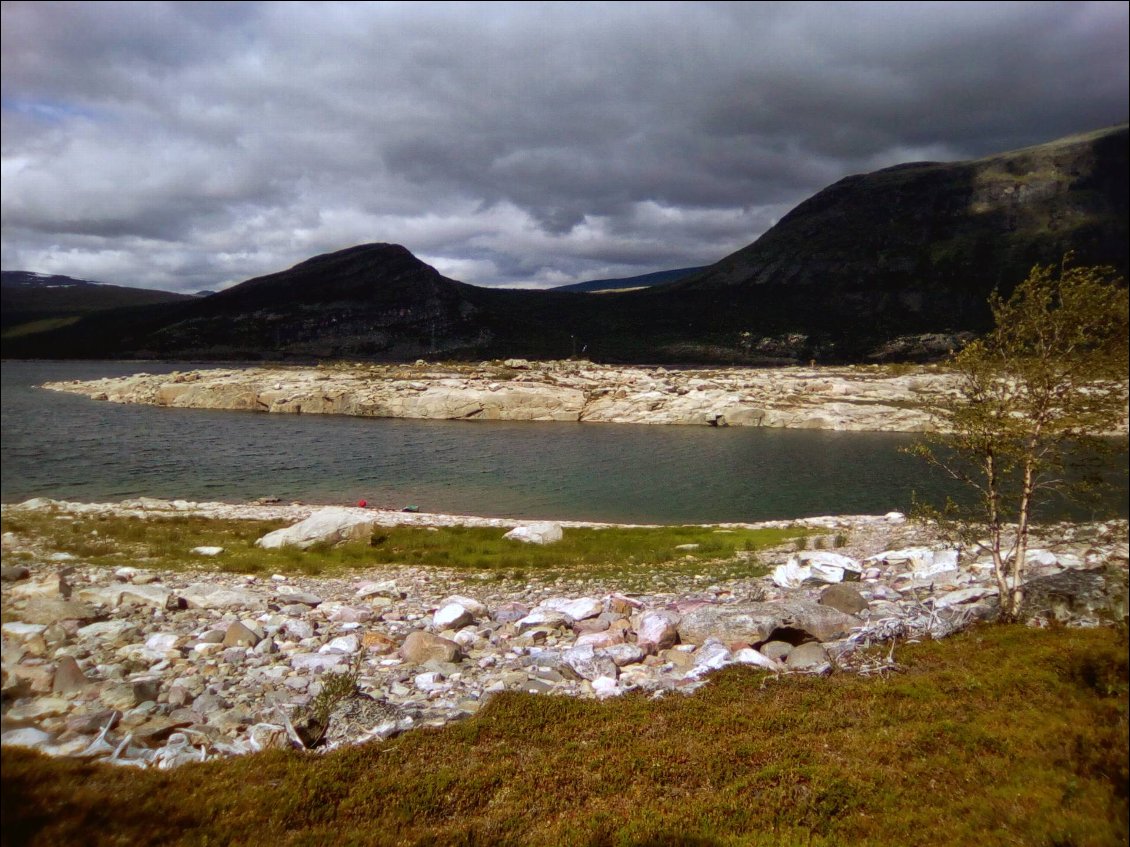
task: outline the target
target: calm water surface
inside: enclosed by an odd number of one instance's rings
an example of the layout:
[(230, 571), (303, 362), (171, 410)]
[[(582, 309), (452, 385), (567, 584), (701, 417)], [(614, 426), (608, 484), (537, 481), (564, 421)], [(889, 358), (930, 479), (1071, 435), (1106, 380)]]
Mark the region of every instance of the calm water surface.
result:
[[(118, 405), (37, 389), (45, 381), (189, 369), (184, 363), (2, 362), (2, 501), (16, 502), (35, 496), (92, 501), (144, 496), (239, 502), (265, 496), (316, 503), (351, 503), (365, 497), (371, 505), (479, 515), (650, 522), (746, 521), (841, 513), (878, 513), (909, 508), (912, 490), (931, 498), (953, 491), (919, 462), (898, 452), (915, 439), (907, 434), (603, 424), (431, 421), (224, 412)], [(1102, 513), (1127, 515), (1125, 477)]]

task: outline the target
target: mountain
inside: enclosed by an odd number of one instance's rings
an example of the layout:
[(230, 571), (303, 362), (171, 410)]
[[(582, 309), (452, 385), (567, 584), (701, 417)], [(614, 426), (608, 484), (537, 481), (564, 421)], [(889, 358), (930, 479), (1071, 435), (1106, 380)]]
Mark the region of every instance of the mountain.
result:
[(1007, 295), (1035, 263), (1056, 264), (1071, 250), (1077, 264), (1110, 264), (1127, 274), (1128, 128), (1122, 126), (967, 162), (906, 164), (868, 174), (846, 177), (800, 204), (756, 241), (703, 271), (672, 285), (667, 293), (694, 293), (741, 300), (746, 308), (760, 306), (787, 320), (797, 331), (813, 331), (821, 321), (804, 318), (816, 309), (862, 331), (877, 324), (867, 335), (959, 329), (984, 330), (988, 316), (985, 301), (995, 287)]
[(555, 287), (550, 290), (566, 292), (602, 293), (610, 291), (643, 288), (674, 282), (705, 270), (704, 266), (667, 270), (625, 278), (596, 279)]
[(0, 325), (5, 338), (28, 335), (72, 324), (85, 315), (117, 309), (189, 300), (187, 296), (168, 292), (113, 285), (59, 275), (50, 275), (25, 271), (1, 271), (0, 276), (0, 303), (2, 310)]
[(1127, 273), (1128, 133), (1126, 125), (969, 162), (909, 164), (845, 178), (804, 201), (756, 241), (713, 265), (674, 282), (593, 296), (569, 290), (530, 291), (480, 288), (449, 279), (396, 244), (366, 244), (315, 257), (287, 270), (253, 279), (208, 297), (108, 311), (82, 318), (61, 329), (2, 340), (4, 356), (221, 358), (380, 359), (585, 356), (602, 361), (688, 363), (756, 363), (877, 361), (935, 357), (990, 325), (986, 299), (996, 287), (1006, 296), (1035, 263), (1056, 263), (1070, 250), (1079, 264), (1104, 263)]

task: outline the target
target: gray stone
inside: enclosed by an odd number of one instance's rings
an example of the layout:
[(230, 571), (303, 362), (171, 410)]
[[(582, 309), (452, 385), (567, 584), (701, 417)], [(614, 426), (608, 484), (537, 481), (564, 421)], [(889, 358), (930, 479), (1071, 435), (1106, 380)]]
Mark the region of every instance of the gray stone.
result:
[(57, 694), (66, 695), (80, 693), (88, 688), (91, 682), (82, 671), (74, 657), (65, 654), (57, 661), (52, 687), (52, 691)]
[(103, 688), (99, 695), (101, 701), (109, 708), (121, 711), (125, 711), (133, 708), (140, 702), (132, 685), (128, 683), (110, 683)]
[(531, 610), (529, 606), (523, 603), (515, 601), (509, 601), (501, 604), (495, 607), (491, 615), (493, 620), (504, 623), (509, 622), (516, 622), (529, 615)]
[(819, 601), (821, 605), (827, 606), (849, 615), (855, 615), (867, 608), (868, 602), (853, 585), (845, 583), (839, 583), (827, 586), (821, 594)]
[(830, 668), (830, 662), (826, 651), (822, 644), (815, 642), (808, 642), (795, 647), (789, 654), (786, 660), (786, 665), (789, 669), (821, 672)]
[(256, 541), (256, 546), (266, 549), (274, 549), (290, 546), (306, 549), (317, 544), (335, 544), (348, 541), (369, 539), (377, 525), (377, 519), (373, 514), (357, 509), (331, 507), (319, 510), (297, 524), (267, 534)]
[(319, 653), (324, 654), (340, 654), (351, 655), (357, 652), (360, 648), (360, 639), (358, 635), (354, 634), (350, 634), (331, 639), (328, 643), (319, 648)]
[(146, 676), (133, 679), (130, 683), (133, 689), (134, 695), (138, 703), (143, 703), (147, 701), (156, 701), (159, 695), (161, 687), (161, 678), (157, 676)]
[(603, 611), (603, 603), (599, 600), (589, 597), (575, 599), (563, 598), (552, 598), (544, 601), (538, 605), (538, 610), (548, 610), (563, 613), (574, 621), (578, 621), (598, 617)]
[(564, 613), (559, 611), (544, 609), (536, 609), (516, 622), (516, 626), (519, 633), (534, 629), (563, 629), (572, 627), (573, 619)]
[(567, 667), (580, 677), (591, 681), (601, 677), (610, 677), (614, 679), (618, 676), (619, 670), (614, 660), (608, 656), (597, 652), (592, 646), (580, 646), (564, 651), (561, 655), (561, 662), (563, 666)]
[(661, 610), (642, 614), (637, 629), (637, 643), (640, 647), (649, 652), (656, 652), (670, 648), (677, 642), (679, 636), (678, 625), (682, 617), (673, 611)]
[(807, 636), (823, 642), (847, 636), (853, 627), (860, 624), (859, 620), (829, 607), (802, 600), (731, 604), (709, 604), (693, 609), (683, 616), (678, 628), (680, 639), (685, 643), (700, 644), (712, 636), (725, 643), (739, 642), (756, 645), (772, 639), (774, 633), (780, 631), (791, 633), (801, 641)]
[(24, 566), (2, 565), (0, 568), (0, 581), (6, 582), (23, 580), (28, 578), (30, 574), (29, 569)]
[(180, 596), (187, 604), (189, 608), (209, 609), (240, 608), (259, 609), (265, 606), (264, 598), (252, 592), (236, 589), (227, 588), (209, 583), (196, 583), (181, 591)]
[(167, 588), (154, 585), (136, 584), (122, 588), (120, 595), (119, 605), (130, 604), (151, 606), (160, 609), (164, 609), (168, 607), (172, 598), (172, 592)]
[(460, 603), (449, 602), (433, 614), (433, 624), (437, 630), (454, 629), (459, 629), (474, 622), (474, 615)]
[(195, 698), (192, 702), (192, 710), (206, 718), (219, 712), (231, 708), (231, 703), (222, 696), (208, 692), (205, 692)]
[(760, 648), (760, 652), (768, 658), (776, 660), (785, 660), (795, 647), (791, 643), (783, 641), (770, 641), (763, 644)]
[(36, 748), (49, 744), (55, 739), (53, 735), (33, 727), (25, 727), (4, 731), (0, 737), (0, 745)]
[(291, 667), (299, 671), (312, 671), (320, 673), (326, 670), (339, 669), (345, 666), (346, 658), (344, 654), (336, 653), (331, 654), (309, 653), (296, 653), (290, 657)]
[(282, 603), (289, 604), (299, 604), (310, 607), (317, 607), (323, 602), (322, 598), (309, 592), (291, 591), (280, 592), (277, 596), (278, 600)]
[(635, 644), (620, 643), (600, 650), (602, 654), (612, 659), (617, 666), (622, 668), (627, 665), (635, 664), (643, 661), (646, 655), (645, 651)]
[(563, 537), (563, 533), (559, 524), (548, 522), (540, 522), (516, 527), (508, 532), (503, 536), (505, 539), (541, 545), (555, 543), (561, 541)]
[(409, 634), (398, 650), (398, 654), (403, 660), (417, 664), (423, 664), (430, 661), (451, 662), (458, 662), (461, 658), (461, 652), (458, 644), (450, 640), (421, 630), (417, 630)]
[(225, 632), (221, 643), (226, 647), (253, 647), (258, 644), (261, 639), (255, 632), (242, 623), (237, 621), (231, 624)]

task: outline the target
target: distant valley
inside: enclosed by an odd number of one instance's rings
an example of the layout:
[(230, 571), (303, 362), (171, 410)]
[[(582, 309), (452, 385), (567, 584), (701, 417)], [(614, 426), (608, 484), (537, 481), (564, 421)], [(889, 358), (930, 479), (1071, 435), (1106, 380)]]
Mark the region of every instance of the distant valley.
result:
[[(34, 310), (18, 305), (19, 286), (4, 286), (5, 357), (315, 360), (325, 358), (383, 360), (581, 357), (608, 362), (754, 364), (925, 360), (937, 357), (988, 326), (987, 297), (996, 288), (1007, 294), (1035, 263), (1057, 263), (1070, 250), (1079, 264), (1110, 264), (1126, 275), (1128, 260), (1128, 133), (1126, 125), (972, 161), (908, 164), (843, 179), (807, 199), (752, 244), (706, 268), (665, 272), (679, 279), (600, 280), (545, 292), (475, 287), (443, 276), (399, 244), (365, 244), (312, 258), (281, 272), (259, 277), (207, 297), (166, 295), (97, 312)], [(17, 304), (12, 314), (30, 331), (9, 333), (9, 302)], [(59, 292), (86, 292), (82, 284)]]

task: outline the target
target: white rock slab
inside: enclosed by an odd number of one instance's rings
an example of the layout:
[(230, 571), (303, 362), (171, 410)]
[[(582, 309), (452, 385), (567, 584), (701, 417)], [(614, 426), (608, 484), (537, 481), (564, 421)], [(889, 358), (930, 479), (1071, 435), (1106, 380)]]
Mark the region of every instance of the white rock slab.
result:
[(561, 541), (563, 537), (562, 528), (558, 524), (550, 522), (542, 522), (533, 524), (518, 526), (506, 533), (503, 537), (506, 539), (542, 545)]

